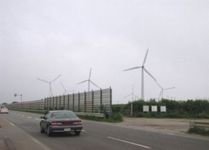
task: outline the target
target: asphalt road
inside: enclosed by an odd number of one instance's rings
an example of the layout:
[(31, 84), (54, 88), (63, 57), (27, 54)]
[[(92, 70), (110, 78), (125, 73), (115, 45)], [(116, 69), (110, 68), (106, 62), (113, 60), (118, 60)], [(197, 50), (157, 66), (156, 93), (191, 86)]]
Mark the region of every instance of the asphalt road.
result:
[(10, 111), (9, 115), (5, 114), (1, 114), (0, 116), (6, 124), (4, 124), (4, 128), (0, 129), (0, 136), (3, 136), (8, 139), (12, 142), (16, 150), (31, 150), (35, 149), (42, 150), (103, 150), (125, 150), (129, 149), (134, 150), (150, 150), (148, 149), (157, 150), (209, 150), (209, 142), (208, 138), (200, 138), (190, 137), (187, 135), (182, 135), (167, 133), (149, 131), (141, 129), (131, 128), (124, 127), (116, 124), (105, 123), (90, 121), (83, 120), (83, 124), (84, 128), (80, 136), (76, 136), (72, 134), (59, 134), (49, 137), (45, 134), (41, 134), (39, 131), (40, 114), (36, 114), (21, 112)]

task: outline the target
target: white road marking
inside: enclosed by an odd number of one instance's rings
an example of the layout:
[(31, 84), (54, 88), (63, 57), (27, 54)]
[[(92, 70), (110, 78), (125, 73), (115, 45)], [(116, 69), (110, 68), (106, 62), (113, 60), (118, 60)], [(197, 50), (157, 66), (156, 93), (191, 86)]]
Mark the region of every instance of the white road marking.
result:
[(108, 137), (108, 138), (113, 140), (118, 141), (125, 143), (126, 143), (137, 146), (142, 147), (148, 149), (150, 149), (150, 147), (143, 145), (131, 142), (124, 140), (112, 137)]
[(12, 123), (9, 123), (13, 126), (16, 126)]
[(49, 148), (41, 142), (36, 139), (32, 137), (30, 137), (33, 141), (39, 145), (44, 149), (47, 150), (52, 150)]
[(35, 119), (35, 120), (40, 121), (42, 119), (36, 118)]
[(23, 117), (26, 115), (21, 115)]
[(84, 130), (82, 130), (82, 132), (87, 132)]
[(27, 118), (31, 119), (33, 117), (28, 116)]
[(10, 124), (10, 125), (15, 126), (14, 124), (10, 122), (6, 119), (0, 116), (1, 118)]

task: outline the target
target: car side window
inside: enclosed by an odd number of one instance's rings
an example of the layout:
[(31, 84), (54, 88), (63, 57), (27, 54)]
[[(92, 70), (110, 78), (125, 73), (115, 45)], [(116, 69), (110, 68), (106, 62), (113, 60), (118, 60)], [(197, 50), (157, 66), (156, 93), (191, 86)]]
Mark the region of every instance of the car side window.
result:
[(50, 114), (49, 113), (45, 115), (45, 119), (46, 119), (50, 118)]

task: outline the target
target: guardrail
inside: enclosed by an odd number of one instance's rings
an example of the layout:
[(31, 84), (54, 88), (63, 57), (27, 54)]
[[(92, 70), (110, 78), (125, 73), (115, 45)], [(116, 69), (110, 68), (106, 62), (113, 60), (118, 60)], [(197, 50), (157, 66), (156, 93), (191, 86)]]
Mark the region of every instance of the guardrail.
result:
[(190, 128), (196, 128), (194, 127), (202, 128), (209, 129), (209, 121), (202, 121), (198, 120), (194, 120), (190, 122)]

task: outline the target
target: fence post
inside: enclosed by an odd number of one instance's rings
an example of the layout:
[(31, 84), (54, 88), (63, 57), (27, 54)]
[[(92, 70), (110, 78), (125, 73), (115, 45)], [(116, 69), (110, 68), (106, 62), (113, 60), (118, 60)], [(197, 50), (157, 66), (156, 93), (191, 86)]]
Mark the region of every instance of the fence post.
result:
[(54, 111), (54, 98), (56, 97), (53, 97), (52, 100), (52, 108)]
[(94, 93), (93, 89), (91, 93), (92, 97), (92, 113), (94, 113)]
[(86, 92), (84, 90), (84, 112), (86, 112)]
[(67, 102), (68, 100), (68, 105), (67, 109), (69, 110), (69, 99), (70, 95), (68, 93), (68, 98)]
[(61, 108), (61, 96), (59, 96), (59, 111)]
[(58, 108), (58, 96), (56, 96), (56, 111)]
[(78, 91), (78, 112), (80, 112), (80, 93)]
[(74, 110), (74, 92), (73, 94), (73, 112)]
[(65, 106), (66, 108), (65, 103), (65, 95), (61, 96), (63, 97), (63, 108), (65, 111)]
[(103, 110), (101, 109), (103, 109), (102, 96), (102, 89), (100, 87), (100, 112), (101, 114)]
[(112, 116), (112, 90), (110, 86), (110, 110), (109, 115)]
[(49, 97), (48, 102), (48, 110), (50, 110), (51, 98), (52, 97)]

